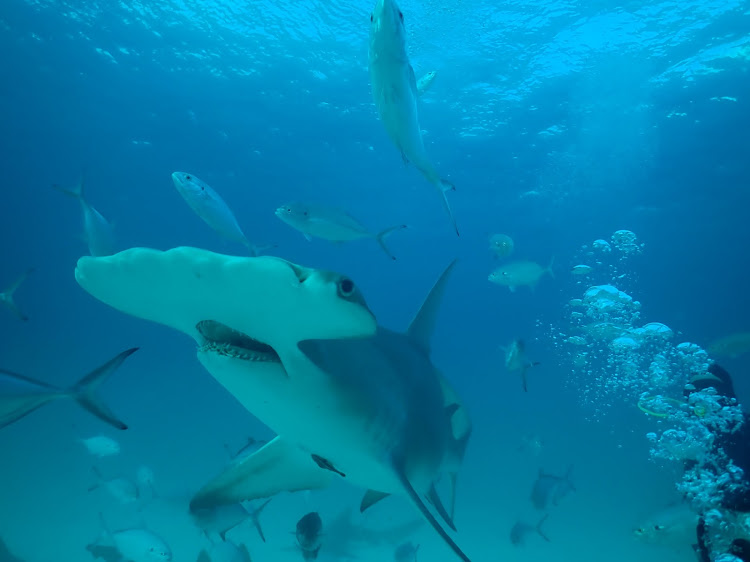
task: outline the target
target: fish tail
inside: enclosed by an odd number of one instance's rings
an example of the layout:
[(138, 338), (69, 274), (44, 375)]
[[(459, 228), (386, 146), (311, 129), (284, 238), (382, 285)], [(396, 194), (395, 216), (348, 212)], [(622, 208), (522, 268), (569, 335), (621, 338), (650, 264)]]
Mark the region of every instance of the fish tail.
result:
[(251, 242), (246, 238), (243, 237), (241, 240), (242, 244), (249, 250), (250, 256), (251, 257), (256, 257), (259, 255), (259, 251), (257, 246)]
[(112, 359), (90, 372), (77, 382), (70, 390), (71, 396), (85, 409), (97, 417), (116, 428), (122, 430), (127, 429), (127, 425), (115, 417), (107, 405), (102, 402), (95, 394), (97, 387), (117, 369), (131, 354), (135, 352), (139, 348), (132, 348), (121, 353)]
[(447, 198), (446, 193), (449, 191), (456, 191), (455, 185), (448, 181), (443, 179), (439, 179), (439, 183), (438, 187), (442, 198), (442, 202), (444, 207), (450, 218), (453, 227), (455, 231), (457, 236), (460, 236), (458, 228)]
[(523, 368), (521, 371), (522, 385), (524, 392), (528, 392), (527, 387), (527, 378), (526, 373), (527, 375), (527, 369)]
[(384, 239), (395, 231), (404, 229), (409, 227), (406, 224), (399, 225), (387, 228), (380, 232), (375, 235), (376, 240), (384, 251), (392, 260), (396, 260), (396, 258), (390, 251), (386, 245)]
[(554, 279), (555, 277), (554, 272), (552, 268), (554, 264), (555, 259), (554, 255), (550, 261), (548, 266), (546, 269), (547, 273)]
[(272, 498), (270, 498), (267, 500), (256, 509), (252, 515), (252, 522), (258, 533), (264, 544), (266, 541), (263, 530), (261, 526), (260, 519), (260, 515), (262, 511), (268, 504)]
[(34, 268), (30, 268), (16, 279), (4, 292), (7, 297), (11, 297), (15, 292), (23, 283), (35, 270)]
[(542, 529), (542, 526), (548, 517), (548, 514), (545, 514), (536, 526), (536, 531), (545, 541), (550, 542), (552, 542), (550, 540), (545, 534)]
[(81, 181), (72, 188), (65, 188), (57, 184), (53, 184), (53, 188), (67, 195), (75, 198), (79, 200), (85, 200), (84, 189), (84, 181), (82, 178)]
[(252, 257), (256, 257), (260, 255), (268, 250), (279, 247), (277, 244), (262, 244), (258, 245), (247, 242), (246, 246), (250, 249)]

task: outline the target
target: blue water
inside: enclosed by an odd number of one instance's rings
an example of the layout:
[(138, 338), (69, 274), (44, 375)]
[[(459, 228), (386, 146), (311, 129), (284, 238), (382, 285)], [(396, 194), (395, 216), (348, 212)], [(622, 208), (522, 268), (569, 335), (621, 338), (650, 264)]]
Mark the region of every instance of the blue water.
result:
[[(413, 167), (405, 166), (378, 119), (370, 92), (367, 58), (369, 1), (91, 3), (5, 0), (0, 8), (0, 152), (2, 159), (0, 286), (30, 267), (37, 269), (14, 297), (31, 321), (24, 323), (0, 309), (0, 365), (64, 387), (126, 347), (142, 347), (102, 389), (107, 402), (131, 429), (118, 434), (69, 402), (53, 404), (0, 431), (0, 535), (17, 555), (31, 561), (92, 560), (84, 548), (100, 534), (99, 511), (116, 527), (146, 525), (169, 541), (177, 560), (192, 562), (205, 542), (184, 511), (187, 498), (226, 463), (225, 443), (238, 448), (248, 436), (274, 436), (231, 398), (195, 361), (193, 343), (179, 333), (114, 312), (82, 291), (72, 275), (77, 258), (85, 254), (79, 205), (50, 187), (73, 185), (85, 176), (88, 200), (114, 225), (119, 250), (139, 246), (167, 249), (184, 244), (242, 256), (243, 246), (220, 238), (182, 202), (169, 177), (174, 170), (193, 172), (224, 197), (252, 242), (278, 244), (272, 254), (308, 266), (344, 272), (357, 282), (381, 325), (403, 330), (444, 266), (458, 257), (436, 330), (433, 358), (469, 406), (475, 429), (460, 478), (457, 540), (475, 560), (685, 560), (690, 551), (648, 547), (634, 541), (630, 531), (643, 516), (673, 500), (680, 467), (650, 461), (645, 435), (655, 424), (637, 411), (627, 391), (596, 405), (580, 396), (581, 378), (554, 341), (566, 328), (566, 302), (581, 296), (587, 285), (568, 273), (597, 240), (625, 228), (636, 233), (644, 251), (621, 262), (626, 291), (643, 303), (642, 320), (663, 322), (677, 332), (676, 340), (706, 345), (717, 337), (749, 329), (750, 299), (747, 293), (750, 191), (750, 33), (750, 4), (741, 1), (629, 2), (403, 2), (410, 57), (418, 77), (433, 68), (440, 73), (419, 107), (426, 147), (439, 171), (458, 188), (448, 195), (462, 235), (457, 239), (433, 189)], [(326, 521), (359, 504), (360, 490), (341, 484), (329, 491), (279, 496), (266, 509), (266, 545), (247, 526), (232, 532), (259, 560), (300, 560), (291, 532), (300, 516), (317, 509)], [(339, 245), (306, 239), (273, 216), (274, 208), (294, 199), (344, 208), (375, 231), (402, 222), (412, 227), (388, 239), (397, 261), (391, 263), (372, 240)], [(544, 526), (551, 543), (530, 540), (524, 549), (513, 548), (507, 536), (517, 518), (536, 519), (527, 497), (540, 468), (560, 473), (573, 464), (577, 491), (557, 507)], [(136, 514), (89, 490), (92, 463), (111, 476), (132, 475), (141, 464), (153, 468), (162, 499)], [(555, 264), (555, 277), (513, 293), (486, 280), (498, 263), (488, 250), (488, 238), (499, 231), (515, 239), (515, 258)], [(528, 395), (505, 369), (499, 347), (521, 336), (541, 365), (531, 373)], [(365, 523), (377, 527), (418, 518), (406, 501), (395, 497), (364, 516)], [(413, 537), (422, 560), (452, 560), (452, 555), (425, 524)], [(78, 439), (102, 434), (118, 439), (122, 454), (97, 461)], [(733, 374), (740, 402), (750, 399), (749, 356), (722, 360)], [(394, 546), (386, 543), (358, 548), (360, 560), (391, 560)], [(545, 444), (538, 455), (517, 450), (524, 435), (539, 434)]]

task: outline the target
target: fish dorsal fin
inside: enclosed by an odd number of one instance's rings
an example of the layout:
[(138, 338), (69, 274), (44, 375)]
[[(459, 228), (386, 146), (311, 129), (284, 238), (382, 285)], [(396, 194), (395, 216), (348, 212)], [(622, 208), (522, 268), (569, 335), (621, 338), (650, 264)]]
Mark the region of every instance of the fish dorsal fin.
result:
[(383, 499), (389, 496), (390, 494), (373, 490), (367, 490), (361, 502), (360, 507), (360, 512), (362, 513), (370, 507), (374, 505)]
[(430, 350), (430, 341), (435, 327), (438, 310), (443, 296), (448, 278), (457, 261), (454, 259), (446, 268), (433, 286), (408, 328), (407, 333), (427, 354)]

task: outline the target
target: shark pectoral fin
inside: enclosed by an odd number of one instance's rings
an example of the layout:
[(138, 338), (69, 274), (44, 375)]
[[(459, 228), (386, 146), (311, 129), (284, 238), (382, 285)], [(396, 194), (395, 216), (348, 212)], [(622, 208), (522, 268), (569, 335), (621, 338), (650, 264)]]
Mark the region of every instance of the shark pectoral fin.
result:
[(438, 513), (445, 522), (452, 530), (456, 531), (456, 529), (451, 516), (445, 508), (433, 483), (430, 488), (427, 497), (431, 504), (436, 509)]
[(403, 470), (394, 465), (395, 472), (403, 487), (405, 492), (412, 502), (422, 514), (425, 518), (451, 549), (465, 562), (471, 562), (467, 555), (465, 554), (435, 518), (412, 486)]
[(367, 491), (362, 499), (360, 506), (360, 512), (362, 513), (370, 507), (374, 505), (383, 499), (389, 496), (391, 494), (372, 490), (367, 490)]
[(326, 488), (331, 480), (331, 472), (322, 469), (314, 462), (309, 454), (303, 451), (295, 444), (290, 443), (278, 436), (254, 453), (232, 463), (218, 476), (203, 487), (191, 500), (191, 509), (209, 508), (215, 506), (268, 497), (283, 491), (296, 491)]
[(438, 312), (443, 296), (448, 278), (455, 265), (457, 260), (454, 259), (445, 269), (431, 289), (422, 305), (410, 324), (407, 333), (425, 352), (429, 353), (430, 349), (430, 342), (435, 328)]

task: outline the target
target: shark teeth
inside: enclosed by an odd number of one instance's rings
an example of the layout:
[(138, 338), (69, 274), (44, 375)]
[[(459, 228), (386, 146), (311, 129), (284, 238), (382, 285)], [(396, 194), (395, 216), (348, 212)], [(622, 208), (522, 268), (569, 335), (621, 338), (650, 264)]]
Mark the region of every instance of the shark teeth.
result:
[(205, 320), (197, 323), (196, 328), (204, 338), (204, 342), (199, 347), (199, 351), (214, 353), (231, 358), (255, 362), (280, 362), (280, 359), (272, 347), (218, 322), (211, 320)]

